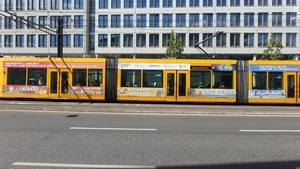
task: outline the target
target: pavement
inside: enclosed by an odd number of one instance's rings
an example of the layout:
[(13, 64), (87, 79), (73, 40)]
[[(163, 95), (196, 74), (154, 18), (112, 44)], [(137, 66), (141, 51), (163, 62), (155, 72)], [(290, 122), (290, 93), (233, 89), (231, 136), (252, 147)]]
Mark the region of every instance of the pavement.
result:
[(11, 100), (0, 100), (0, 110), (4, 111), (11, 110), (46, 111), (60, 112), (95, 113), (134, 113), (157, 114), (196, 114), (203, 115), (208, 114), (215, 115), (281, 115), (300, 116), (300, 110), (299, 106), (291, 105), (266, 105), (268, 106), (260, 105), (204, 105), (176, 103), (177, 104), (164, 103), (160, 104), (130, 103), (116, 103), (94, 102), (80, 102), (58, 101), (33, 101)]

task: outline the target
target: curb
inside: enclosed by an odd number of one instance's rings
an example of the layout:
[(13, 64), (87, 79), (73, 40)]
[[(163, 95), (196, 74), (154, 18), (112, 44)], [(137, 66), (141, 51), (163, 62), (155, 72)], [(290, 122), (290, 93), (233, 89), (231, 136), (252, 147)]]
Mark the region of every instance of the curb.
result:
[(150, 110), (124, 109), (117, 109), (119, 108), (111, 109), (102, 109), (97, 107), (93, 108), (85, 107), (77, 107), (79, 108), (71, 107), (54, 107), (34, 106), (36, 107), (30, 106), (25, 106), (23, 105), (22, 107), (14, 106), (0, 106), (0, 110), (17, 110), (15, 111), (21, 110), (42, 111), (47, 111), (51, 112), (52, 111), (62, 112), (69, 113), (67, 112), (80, 113), (122, 113), (127, 114), (125, 113), (136, 114), (142, 113), (147, 114), (184, 114), (189, 115), (187, 114), (194, 115), (225, 115), (223, 116), (230, 115), (234, 115), (239, 116), (244, 115), (248, 116), (253, 115), (257, 115), (261, 116), (264, 115), (269, 116), (267, 115), (274, 116), (278, 115), (295, 116), (300, 116), (300, 113), (296, 112), (277, 112), (279, 113), (267, 111), (263, 112), (248, 112), (250, 111), (245, 112), (239, 111), (241, 112), (223, 111), (213, 111), (185, 110), (179, 110), (173, 109), (163, 110), (157, 109), (159, 110)]

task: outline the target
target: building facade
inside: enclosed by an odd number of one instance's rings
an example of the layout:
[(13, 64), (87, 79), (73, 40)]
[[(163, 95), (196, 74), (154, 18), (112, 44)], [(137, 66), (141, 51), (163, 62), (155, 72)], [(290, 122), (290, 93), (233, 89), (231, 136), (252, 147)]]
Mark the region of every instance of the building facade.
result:
[[(1, 55), (15, 55), (56, 56), (57, 50), (57, 34), (47, 31), (40, 31), (46, 28), (56, 31), (58, 26), (58, 16), (64, 16), (63, 28), (64, 27), (63, 45), (64, 57), (111, 57), (162, 58), (166, 52), (168, 39), (172, 30), (182, 38), (184, 46), (183, 58), (206, 58), (205, 54), (195, 48), (195, 44), (208, 38), (218, 31), (223, 31), (223, 33), (200, 44), (201, 48), (216, 58), (233, 59), (251, 59), (255, 57), (260, 57), (271, 34), (275, 38), (281, 38), (284, 47), (281, 51), (284, 59), (291, 59), (300, 54), (300, 2), (296, 0), (0, 0), (0, 41)], [(6, 11), (13, 13), (18, 17), (12, 17)]]

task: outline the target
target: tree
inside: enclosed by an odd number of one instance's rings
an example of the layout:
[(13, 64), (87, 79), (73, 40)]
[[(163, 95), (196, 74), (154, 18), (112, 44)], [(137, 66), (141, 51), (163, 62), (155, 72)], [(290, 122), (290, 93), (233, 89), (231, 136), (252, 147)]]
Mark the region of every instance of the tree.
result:
[(175, 34), (174, 33), (173, 29), (170, 35), (170, 38), (168, 40), (168, 47), (165, 54), (165, 58), (169, 59), (173, 59), (180, 58), (182, 56), (182, 52), (184, 51), (183, 43), (181, 37), (179, 35)]
[(282, 57), (281, 53), (281, 49), (283, 48), (281, 40), (281, 38), (279, 38), (275, 39), (272, 35), (273, 35), (272, 33), (269, 40), (266, 44), (266, 48), (263, 52), (262, 56), (260, 60), (278, 60)]

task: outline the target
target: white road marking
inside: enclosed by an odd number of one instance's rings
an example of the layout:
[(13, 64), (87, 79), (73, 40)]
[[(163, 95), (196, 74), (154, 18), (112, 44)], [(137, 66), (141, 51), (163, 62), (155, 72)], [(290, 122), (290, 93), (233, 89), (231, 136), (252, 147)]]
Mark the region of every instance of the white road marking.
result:
[(300, 130), (238, 130), (241, 132), (300, 132)]
[(70, 164), (52, 163), (39, 163), (21, 162), (16, 162), (11, 165), (18, 166), (31, 166), (48, 167), (65, 167), (82, 168), (117, 168), (121, 169), (130, 168), (150, 169), (154, 169), (157, 167), (153, 166), (147, 166), (129, 165), (99, 165), (81, 164)]
[(296, 167), (295, 169), (300, 169), (300, 167)]
[(119, 130), (125, 131), (123, 130), (134, 131), (157, 131), (157, 129), (152, 129), (148, 128), (150, 129), (144, 128), (99, 128), (83, 127), (70, 127), (71, 130), (116, 130), (121, 131)]

